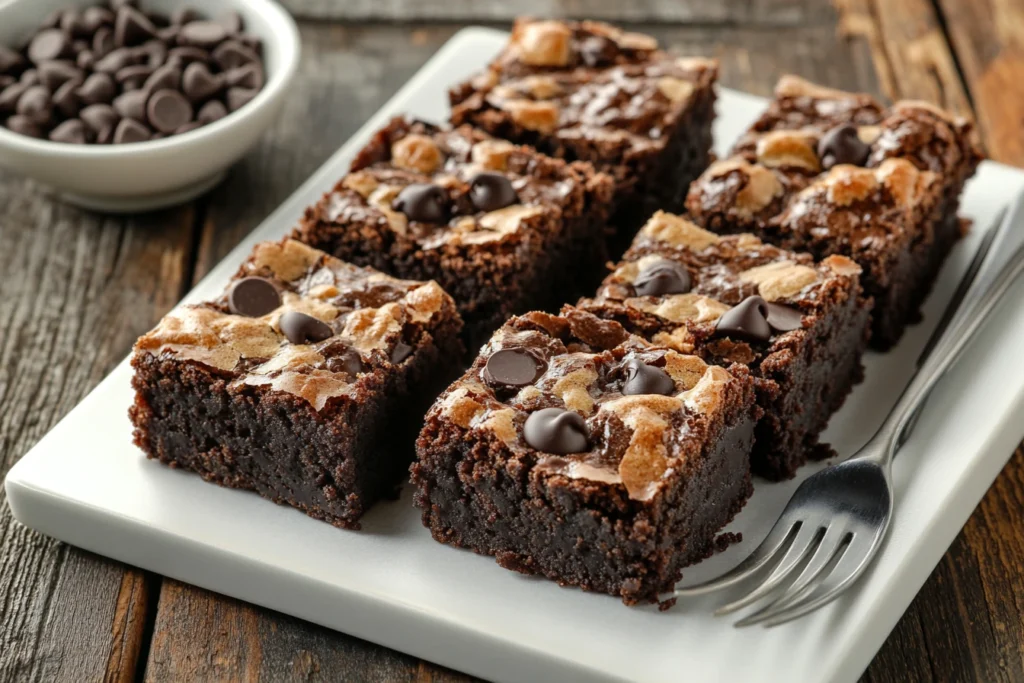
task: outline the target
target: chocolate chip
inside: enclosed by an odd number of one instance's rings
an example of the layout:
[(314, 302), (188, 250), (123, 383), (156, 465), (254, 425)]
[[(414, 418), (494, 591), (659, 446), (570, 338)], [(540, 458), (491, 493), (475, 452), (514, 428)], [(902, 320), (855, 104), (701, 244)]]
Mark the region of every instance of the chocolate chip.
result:
[(170, 16), (171, 24), (175, 26), (180, 26), (201, 18), (201, 14), (192, 7), (186, 6), (177, 9), (172, 12)]
[(39, 85), (41, 82), (38, 71), (37, 69), (33, 68), (23, 72), (19, 81), (27, 86), (32, 86)]
[(87, 141), (87, 133), (85, 124), (80, 119), (68, 119), (55, 127), (49, 134), (49, 139), (56, 142), (78, 144), (85, 144)]
[(197, 104), (210, 98), (222, 90), (224, 86), (224, 80), (222, 75), (211, 73), (206, 64), (196, 60), (185, 67), (182, 77), (182, 90), (187, 98), (192, 102)]
[(281, 304), (281, 296), (276, 286), (270, 281), (261, 277), (252, 276), (238, 280), (231, 288), (228, 295), (228, 306), (233, 314), (251, 317), (261, 317), (277, 309)]
[(767, 314), (766, 319), (769, 325), (777, 332), (786, 332), (802, 328), (802, 315), (801, 311), (792, 307), (773, 303), (767, 303)]
[(77, 90), (81, 83), (80, 77), (73, 80), (69, 80), (58, 88), (54, 93), (52, 97), (52, 102), (59, 112), (66, 117), (71, 118), (78, 116), (80, 105), (80, 101), (77, 95)]
[(191, 121), (184, 124), (173, 131), (173, 135), (179, 135), (187, 133), (197, 129), (203, 126), (203, 123), (198, 121)]
[(433, 184), (422, 184), (418, 183), (409, 185), (402, 189), (394, 201), (391, 208), (406, 215), (410, 220), (431, 223), (442, 223), (448, 221), (448, 196), (442, 188)]
[(168, 48), (166, 44), (160, 40), (150, 40), (145, 43), (136, 50), (137, 57), (143, 61), (150, 67), (155, 69), (161, 66), (166, 62), (168, 55)]
[(10, 48), (0, 45), (0, 74), (10, 75), (14, 75), (20, 72), (25, 66), (25, 62), (21, 54)]
[(8, 118), (6, 122), (6, 127), (13, 132), (31, 137), (39, 138), (43, 137), (43, 132), (40, 126), (28, 117), (17, 115)]
[(71, 41), (60, 28), (51, 28), (42, 31), (35, 35), (29, 45), (27, 53), (30, 60), (38, 65), (44, 62), (70, 56), (72, 51)]
[(62, 85), (71, 80), (78, 79), (80, 83), (84, 78), (84, 73), (71, 62), (64, 60), (55, 60), (42, 63), (38, 68), (41, 83), (47, 87), (50, 91), (55, 91)]
[(76, 56), (76, 66), (81, 69), (91, 71), (96, 61), (94, 54), (89, 50), (80, 51)]
[(546, 408), (530, 414), (524, 425), (523, 432), (524, 438), (528, 445), (540, 451), (556, 454), (566, 454), (584, 452), (589, 447), (586, 423), (583, 417), (577, 413), (559, 408)]
[(181, 85), (182, 75), (181, 69), (170, 65), (165, 65), (155, 70), (148, 78), (145, 82), (144, 89), (150, 92), (154, 92), (161, 89), (173, 89), (177, 90)]
[(499, 210), (518, 202), (518, 197), (509, 179), (503, 174), (492, 172), (482, 172), (475, 175), (470, 182), (469, 196), (474, 207), (478, 210), (487, 212)]
[(173, 45), (177, 43), (178, 36), (180, 32), (180, 27), (173, 25), (158, 29), (157, 33), (157, 37), (168, 45)]
[(114, 35), (112, 29), (106, 27), (102, 27), (97, 30), (92, 39), (91, 45), (92, 51), (97, 58), (101, 58), (107, 55), (114, 50), (115, 46), (114, 41)]
[(218, 16), (216, 20), (230, 36), (239, 33), (242, 29), (242, 19), (238, 12), (233, 11), (229, 11)]
[(223, 41), (228, 37), (223, 26), (213, 21), (198, 20), (190, 22), (182, 26), (179, 33), (179, 42), (184, 45), (210, 49)]
[(0, 113), (7, 112), (16, 112), (17, 104), (23, 94), (31, 86), (18, 82), (5, 87), (0, 93)]
[(53, 104), (49, 90), (45, 86), (39, 85), (28, 88), (18, 101), (16, 110), (18, 115), (25, 116), (29, 118), (39, 125), (44, 127), (49, 124), (53, 116)]
[(633, 287), (638, 296), (660, 296), (668, 294), (681, 294), (689, 292), (691, 288), (691, 279), (688, 271), (684, 265), (669, 259), (660, 259), (643, 268), (634, 280)]
[(194, 111), (190, 102), (178, 90), (164, 89), (155, 92), (149, 97), (146, 109), (150, 125), (160, 132), (171, 133), (193, 120)]
[(109, 75), (105, 73), (94, 73), (89, 76), (77, 90), (77, 94), (80, 100), (87, 105), (96, 104), (109, 104), (114, 98), (117, 91), (113, 78)]
[(264, 83), (264, 74), (258, 63), (251, 63), (243, 66), (231, 69), (224, 73), (227, 87), (239, 87), (257, 91), (263, 87)]
[(253, 50), (237, 40), (227, 40), (213, 50), (212, 55), (213, 60), (225, 71), (243, 66), (247, 64), (259, 62), (259, 57)]
[(12, 76), (0, 74), (0, 91), (4, 90), (4, 89), (18, 81)]
[(489, 356), (484, 371), (484, 377), (488, 384), (515, 387), (527, 386), (534, 383), (543, 373), (545, 369), (545, 364), (529, 352), (523, 349), (502, 349)]
[(81, 15), (75, 9), (68, 9), (62, 13), (60, 21), (60, 28), (68, 35), (77, 38), (85, 37), (89, 35), (90, 31), (84, 22)]
[(123, 117), (133, 119), (141, 123), (147, 122), (147, 109), (146, 105), (149, 95), (144, 91), (139, 90), (135, 91), (124, 92), (113, 100), (113, 108)]
[(140, 64), (126, 66), (115, 73), (115, 79), (119, 84), (127, 81), (135, 81), (144, 82), (153, 73), (154, 69), (148, 65)]
[(675, 393), (676, 385), (670, 376), (662, 369), (645, 363), (635, 358), (628, 360), (624, 367), (625, 375), (625, 381), (621, 392), (625, 395), (655, 394), (662, 395), (670, 395)]
[(292, 344), (304, 344), (322, 341), (334, 335), (333, 331), (327, 324), (309, 315), (296, 311), (287, 311), (280, 317), (279, 324), (281, 331)]
[(230, 111), (236, 111), (254, 99), (258, 93), (258, 90), (254, 89), (237, 87), (233, 87), (228, 89), (226, 96), (227, 105)]
[(83, 10), (81, 17), (82, 23), (86, 29), (86, 33), (93, 33), (98, 30), (101, 26), (113, 24), (115, 18), (113, 13), (109, 10), (103, 7), (97, 6), (91, 6)]
[(206, 51), (198, 48), (185, 46), (179, 46), (169, 50), (168, 55), (168, 63), (173, 59), (180, 61), (183, 66), (194, 62), (202, 62), (208, 64), (210, 61), (210, 54)]
[(726, 336), (733, 336), (743, 339), (754, 341), (767, 341), (771, 338), (772, 330), (767, 320), (768, 306), (764, 299), (759, 296), (750, 296), (723, 314), (719, 319), (716, 325), (716, 333)]
[(109, 104), (93, 104), (82, 109), (79, 114), (80, 119), (94, 132), (97, 142), (103, 143), (110, 142), (113, 137), (113, 132), (120, 118), (116, 111)]
[(334, 354), (329, 356), (326, 361), (327, 369), (335, 373), (348, 375), (350, 378), (355, 379), (357, 375), (364, 371), (364, 366), (360, 355), (352, 348), (345, 347), (340, 351), (336, 351), (335, 345), (330, 348), (323, 351), (325, 356), (329, 353)]
[(391, 362), (396, 365), (399, 364), (411, 355), (413, 350), (413, 347), (403, 341), (399, 340), (395, 346), (391, 353)]
[(94, 68), (95, 72), (100, 72), (112, 75), (124, 68), (135, 63), (135, 57), (131, 49), (125, 48), (118, 48), (106, 54), (95, 63)]
[(851, 164), (857, 166), (863, 166), (866, 162), (870, 153), (870, 146), (861, 141), (855, 127), (849, 124), (843, 124), (828, 131), (820, 139), (817, 146), (817, 150), (823, 169), (827, 170), (838, 164)]
[(117, 10), (114, 28), (114, 44), (119, 47), (139, 45), (156, 36), (157, 29), (148, 17), (132, 7), (124, 6)]
[(112, 140), (115, 144), (135, 143), (149, 140), (151, 136), (151, 131), (144, 125), (138, 121), (131, 118), (123, 118), (117, 125), (114, 132)]
[(227, 116), (228, 112), (227, 107), (219, 100), (210, 100), (200, 108), (197, 114), (197, 120), (204, 124), (209, 124)]

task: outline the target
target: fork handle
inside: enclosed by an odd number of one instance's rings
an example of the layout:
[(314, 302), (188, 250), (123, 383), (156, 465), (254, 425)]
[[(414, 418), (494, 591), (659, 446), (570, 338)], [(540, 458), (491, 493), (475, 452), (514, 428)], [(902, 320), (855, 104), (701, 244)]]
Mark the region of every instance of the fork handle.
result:
[(902, 393), (895, 407), (872, 438), (871, 442), (882, 447), (870, 449), (867, 458), (874, 459), (887, 466), (891, 464), (895, 454), (907, 439), (930, 392), (959, 357), (1024, 270), (1024, 241), (1000, 269), (990, 287), (979, 298), (970, 311), (965, 311), (961, 320), (949, 329), (919, 369)]

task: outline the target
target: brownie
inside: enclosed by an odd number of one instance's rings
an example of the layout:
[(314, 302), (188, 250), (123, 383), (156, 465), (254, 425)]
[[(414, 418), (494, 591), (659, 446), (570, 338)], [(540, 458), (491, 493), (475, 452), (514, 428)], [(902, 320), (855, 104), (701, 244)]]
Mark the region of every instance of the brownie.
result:
[(208, 303), (177, 307), (136, 343), (133, 357), (135, 400), (130, 410), (135, 442), (150, 458), (200, 474), (204, 479), (228, 487), (246, 489), (340, 527), (358, 528), (358, 519), (376, 499), (394, 493), (412, 458), (414, 440), (430, 401), (454, 375), (453, 360), (463, 352), (459, 338), (461, 323), (452, 299), (435, 283), (400, 281), (367, 268), (354, 267), (293, 240), (259, 243), (221, 297)]
[(450, 130), (397, 118), (377, 134), (355, 159), (348, 175), (314, 207), (308, 209), (293, 237), (350, 262), (371, 266), (400, 278), (437, 281), (456, 301), (466, 325), (468, 343), (473, 352), (510, 316), (534, 309), (556, 310), (561, 304), (589, 292), (599, 283), (606, 258), (604, 239), (613, 186), (612, 179), (583, 162), (570, 163), (489, 136), (466, 125)]
[(704, 58), (680, 58), (661, 51), (655, 38), (598, 22), (518, 19), (507, 46), (483, 73), (451, 90), (452, 120), (455, 124), (472, 123), (496, 136), (534, 146), (546, 153), (572, 160), (587, 160), (616, 179), (616, 213), (614, 222), (619, 231), (619, 241), (625, 246), (640, 225), (657, 209), (682, 210), (688, 185), (709, 164), (718, 62)]
[(686, 209), (697, 223), (717, 233), (752, 233), (787, 250), (811, 252), (818, 260), (832, 254), (846, 255), (862, 266), (864, 290), (874, 301), (872, 345), (883, 350), (897, 343), (907, 324), (917, 321), (920, 307), (945, 259), (962, 232), (956, 213), (963, 186), (981, 159), (971, 123), (925, 103), (905, 101), (886, 108), (869, 96), (824, 88), (789, 75), (781, 80), (768, 110), (736, 144), (733, 156), (714, 163), (690, 188)]
[(595, 298), (580, 301), (579, 308), (624, 325), (627, 330), (659, 345), (699, 356), (707, 362), (720, 365), (745, 364), (755, 379), (758, 404), (764, 412), (757, 426), (751, 465), (755, 473), (776, 480), (791, 477), (809, 456), (826, 456), (832, 451), (817, 441), (828, 420), (862, 376), (861, 356), (868, 342), (870, 301), (861, 294), (859, 266), (847, 257), (832, 254), (817, 264), (809, 254), (789, 252), (763, 242), (751, 234), (718, 236), (678, 216), (659, 212), (643, 227), (621, 264), (609, 275)]
[(570, 308), (560, 316), (534, 312), (508, 321), (491, 339), (469, 370), (436, 401), (418, 441), (412, 476), (423, 521), (437, 541), (495, 557), (500, 566), (589, 590), (619, 596), (625, 603), (654, 602), (680, 579), (682, 568), (712, 554), (718, 532), (740, 510), (752, 491), (748, 459), (757, 415), (752, 379), (742, 365), (729, 370), (668, 348), (648, 344), (616, 324)]

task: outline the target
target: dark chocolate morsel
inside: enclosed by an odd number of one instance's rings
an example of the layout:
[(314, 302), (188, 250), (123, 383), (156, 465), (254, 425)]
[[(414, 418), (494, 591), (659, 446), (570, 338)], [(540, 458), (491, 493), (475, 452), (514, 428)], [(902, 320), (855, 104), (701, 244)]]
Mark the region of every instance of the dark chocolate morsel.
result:
[(116, 86), (113, 79), (109, 74), (103, 73), (93, 73), (87, 77), (83, 84), (78, 88), (77, 93), (80, 100), (85, 104), (108, 104), (113, 100), (117, 93)]
[(67, 81), (54, 92), (52, 99), (54, 106), (66, 117), (72, 118), (78, 115), (80, 107), (80, 102), (76, 92), (80, 84), (80, 80), (75, 80)]
[(105, 56), (115, 49), (114, 38), (112, 29), (104, 26), (99, 28), (93, 36), (91, 43), (92, 51), (95, 57), (99, 59)]
[(281, 298), (277, 287), (267, 279), (255, 276), (251, 276), (239, 280), (232, 286), (228, 295), (228, 305), (233, 314), (251, 317), (260, 317), (269, 313), (281, 306)]
[(262, 88), (264, 84), (264, 77), (263, 70), (256, 61), (237, 68), (233, 68), (225, 72), (225, 79), (227, 87), (239, 87), (254, 90), (258, 90)]
[(817, 146), (817, 151), (823, 169), (827, 170), (838, 164), (851, 164), (857, 166), (863, 166), (866, 162), (870, 153), (870, 146), (860, 140), (856, 128), (849, 124), (844, 124), (827, 131), (820, 139)]
[(475, 175), (470, 182), (469, 196), (474, 207), (478, 210), (488, 212), (507, 207), (518, 202), (518, 196), (509, 179), (503, 174), (492, 172), (482, 172)]
[(767, 303), (767, 314), (766, 319), (771, 328), (777, 332), (786, 332), (802, 328), (802, 315), (801, 311), (790, 306), (772, 303)]
[(27, 117), (16, 115), (8, 118), (6, 122), (6, 127), (13, 132), (23, 135), (38, 138), (43, 137), (43, 132), (39, 125)]
[(132, 7), (121, 7), (116, 13), (114, 32), (114, 43), (119, 47), (139, 45), (155, 37), (157, 29), (148, 17)]
[(72, 50), (71, 42), (67, 35), (60, 28), (50, 28), (39, 32), (32, 39), (28, 47), (27, 53), (30, 60), (37, 65), (44, 62), (64, 57), (71, 56)]
[(94, 133), (98, 142), (102, 144), (110, 141), (120, 117), (111, 105), (99, 103), (88, 106), (80, 110), (79, 117)]
[(754, 341), (767, 341), (771, 338), (772, 330), (766, 318), (768, 313), (768, 305), (762, 297), (756, 295), (748, 297), (722, 315), (716, 325), (716, 333), (725, 336), (733, 336), (743, 339)]
[(247, 104), (258, 95), (258, 90), (254, 89), (238, 87), (232, 87), (227, 90), (226, 98), (227, 106), (231, 111), (235, 111)]
[(675, 393), (676, 386), (674, 381), (663, 369), (649, 365), (635, 358), (629, 360), (625, 365), (625, 380), (622, 390), (623, 395), (636, 395), (647, 394), (670, 395)]
[(84, 73), (76, 66), (72, 62), (65, 60), (53, 60), (39, 64), (38, 71), (41, 83), (47, 87), (51, 92), (56, 91), (60, 86), (69, 81), (77, 79), (80, 83), (84, 78)]
[(49, 134), (49, 139), (55, 142), (78, 144), (86, 144), (88, 140), (87, 132), (85, 124), (80, 119), (68, 119), (56, 126)]
[(0, 114), (7, 112), (14, 112), (21, 97), (30, 86), (20, 82), (16, 82), (3, 89), (0, 93)]
[(225, 71), (252, 63), (259, 64), (259, 57), (251, 48), (236, 40), (227, 40), (215, 48), (212, 53), (213, 60)]
[(94, 65), (95, 72), (100, 72), (112, 75), (125, 67), (135, 63), (135, 58), (131, 50), (127, 48), (119, 48), (109, 52), (99, 59)]
[(197, 104), (210, 98), (222, 90), (224, 86), (224, 79), (222, 75), (214, 75), (203, 61), (194, 61), (185, 67), (182, 78), (182, 89), (185, 95), (192, 102)]
[(123, 117), (133, 119), (141, 123), (147, 123), (147, 109), (146, 105), (149, 94), (141, 90), (136, 90), (123, 93), (113, 100), (113, 106), (118, 113)]
[(219, 120), (227, 116), (228, 112), (227, 107), (219, 100), (210, 100), (200, 108), (197, 114), (197, 121), (206, 124)]
[(556, 454), (579, 453), (585, 451), (589, 448), (587, 427), (584, 418), (576, 412), (564, 410), (560, 408), (547, 408), (531, 413), (524, 424), (523, 432), (524, 438), (528, 445), (540, 451)]
[(38, 70), (34, 68), (30, 68), (23, 72), (19, 80), (22, 83), (28, 87), (39, 85), (41, 81)]
[(399, 364), (411, 355), (413, 347), (399, 339), (391, 353), (391, 362), (394, 364)]
[(9, 86), (18, 81), (12, 76), (0, 74), (0, 91), (2, 91)]
[(190, 132), (199, 128), (205, 125), (201, 122), (197, 121), (191, 121), (184, 124), (178, 128), (172, 133), (175, 135), (179, 135)]
[(87, 33), (93, 33), (104, 25), (112, 25), (114, 22), (114, 14), (106, 8), (99, 6), (92, 6), (84, 9), (81, 16), (81, 21)]
[(181, 69), (171, 65), (166, 65), (156, 69), (145, 81), (144, 89), (153, 92), (163, 89), (177, 89), (181, 86), (182, 74)]
[(322, 341), (331, 337), (334, 333), (328, 325), (315, 317), (296, 311), (287, 311), (279, 318), (279, 325), (282, 332), (289, 341), (294, 344), (304, 344)]
[(183, 64), (189, 64), (193, 62), (198, 62), (209, 63), (210, 59), (210, 54), (206, 51), (199, 48), (188, 46), (178, 46), (168, 51), (168, 60), (177, 58)]
[(192, 121), (194, 113), (191, 103), (178, 90), (164, 89), (155, 92), (149, 96), (146, 109), (150, 125), (162, 133), (169, 134), (174, 132), (186, 124)]
[(659, 296), (669, 294), (683, 294), (689, 292), (691, 288), (691, 279), (688, 271), (684, 265), (669, 259), (659, 259), (645, 267), (636, 277), (633, 284), (634, 290), (638, 296)]
[(95, 57), (92, 51), (88, 50), (83, 50), (76, 55), (76, 66), (84, 71), (91, 71), (96, 61)]
[(213, 21), (198, 20), (190, 22), (181, 26), (178, 41), (184, 45), (209, 49), (219, 44), (227, 38), (227, 33), (222, 25)]
[(0, 44), (0, 74), (9, 75), (14, 75), (24, 69), (25, 63), (21, 55), (17, 51)]
[(502, 349), (489, 356), (484, 371), (484, 377), (489, 384), (502, 386), (520, 387), (532, 384), (543, 374), (545, 367), (543, 363), (531, 353), (523, 349)]
[(47, 126), (53, 118), (53, 105), (50, 92), (45, 86), (39, 85), (28, 88), (18, 101), (16, 112), (20, 115), (28, 117), (41, 126)]
[(144, 82), (153, 72), (154, 68), (144, 64), (134, 64), (122, 68), (115, 73), (115, 80), (119, 83), (123, 83), (127, 81), (139, 80)]
[(115, 144), (134, 143), (150, 140), (151, 132), (143, 123), (131, 118), (123, 118), (117, 125), (114, 131), (112, 140)]
[(429, 223), (442, 223), (448, 221), (448, 196), (442, 188), (433, 184), (422, 184), (418, 183), (409, 185), (402, 189), (394, 201), (391, 208), (406, 215), (410, 220)]
[(193, 21), (200, 19), (201, 15), (193, 8), (188, 6), (184, 6), (173, 11), (170, 16), (171, 24), (176, 26), (180, 26)]
[(360, 356), (354, 349), (346, 348), (336, 355), (329, 356), (326, 362), (327, 367), (331, 372), (347, 374), (353, 380), (356, 376), (364, 371), (364, 366)]

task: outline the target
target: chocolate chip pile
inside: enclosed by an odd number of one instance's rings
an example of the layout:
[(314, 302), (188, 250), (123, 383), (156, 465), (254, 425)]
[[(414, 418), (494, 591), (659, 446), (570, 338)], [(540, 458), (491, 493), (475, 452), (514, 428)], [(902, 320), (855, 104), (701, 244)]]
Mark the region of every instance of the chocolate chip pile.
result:
[(251, 101), (264, 85), (265, 75), (260, 39), (244, 32), (241, 17), (233, 11), (211, 20), (202, 18), (197, 10), (185, 6), (169, 16), (141, 11), (136, 0), (110, 0), (109, 4), (55, 11), (20, 50), (0, 45), (0, 123), (16, 133), (60, 142), (82, 144), (134, 143), (185, 133), (220, 119)]

